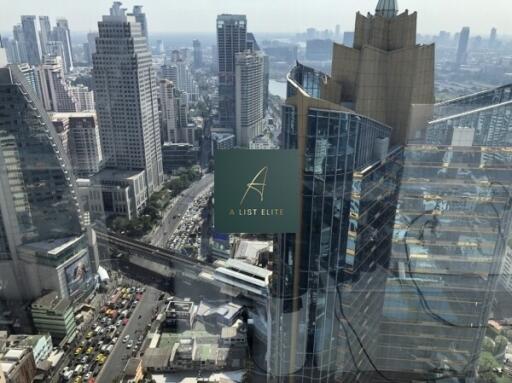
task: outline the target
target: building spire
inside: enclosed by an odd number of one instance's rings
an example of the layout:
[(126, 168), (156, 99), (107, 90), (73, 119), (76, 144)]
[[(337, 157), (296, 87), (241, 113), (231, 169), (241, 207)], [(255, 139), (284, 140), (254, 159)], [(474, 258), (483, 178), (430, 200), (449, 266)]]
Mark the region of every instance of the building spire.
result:
[(379, 0), (378, 4), (376, 8), (375, 14), (378, 15), (382, 16), (386, 18), (391, 18), (397, 15), (398, 13), (398, 1), (396, 0)]

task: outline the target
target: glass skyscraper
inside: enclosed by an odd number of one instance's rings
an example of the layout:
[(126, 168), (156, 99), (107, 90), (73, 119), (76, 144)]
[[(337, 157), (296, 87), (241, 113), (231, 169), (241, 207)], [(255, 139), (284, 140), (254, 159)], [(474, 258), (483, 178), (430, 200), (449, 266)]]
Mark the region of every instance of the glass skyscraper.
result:
[[(303, 174), (302, 183), (301, 228), (299, 233), (282, 235), (279, 239), (279, 253), (274, 271), (274, 287), (271, 305), (272, 340), (268, 374), (273, 381), (333, 381), (337, 376), (359, 380), (357, 372), (366, 363), (361, 356), (357, 338), (375, 338), (373, 331), (380, 318), (379, 297), (384, 287), (385, 275), (381, 274), (388, 262), (400, 169), (401, 150), (388, 152), (391, 128), (329, 101), (329, 76), (298, 64), (288, 76), (288, 103), (283, 108), (283, 148), (298, 149), (301, 156)], [(357, 329), (346, 325), (351, 318), (358, 322)], [(357, 306), (365, 302), (371, 310), (361, 311)], [(359, 320), (364, 313), (366, 321)]]
[(407, 145), (396, 220), (394, 227), (393, 249), (385, 293), (384, 318), (381, 322), (378, 357), (374, 362), (385, 376), (396, 381), (451, 378), (461, 381), (474, 377), (496, 285), (504, 255), (504, 249), (509, 230), (511, 202), (511, 150), (512, 114), (511, 85), (441, 103), (434, 106), (435, 117), (426, 128), (424, 144)]
[[(23, 277), (23, 271), (27, 265), (38, 263), (42, 258), (35, 260), (22, 259), (20, 247), (37, 243), (39, 247), (50, 248), (55, 241), (70, 241), (74, 238), (80, 238), (84, 233), (82, 222), (82, 213), (71, 165), (56, 131), (46, 113), (42, 104), (20, 69), (16, 65), (0, 68), (0, 264), (3, 296), (13, 298), (29, 298), (30, 292), (22, 287), (29, 280)], [(59, 257), (59, 262), (65, 261)]]

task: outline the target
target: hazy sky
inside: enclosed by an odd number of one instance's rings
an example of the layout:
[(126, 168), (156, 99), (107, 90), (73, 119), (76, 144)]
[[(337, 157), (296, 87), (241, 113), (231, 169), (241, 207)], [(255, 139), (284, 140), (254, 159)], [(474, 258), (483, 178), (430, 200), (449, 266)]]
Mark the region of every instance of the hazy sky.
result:
[[(249, 29), (254, 32), (299, 32), (310, 26), (322, 29), (333, 29), (336, 24), (341, 24), (341, 30), (353, 30), (355, 12), (359, 10), (363, 13), (374, 10), (378, 0), (131, 0), (122, 2), (129, 9), (136, 4), (143, 5), (148, 18), (149, 32), (215, 32), (215, 16), (220, 13), (247, 13)], [(419, 12), (418, 29), (419, 33), (435, 33), (440, 30), (457, 31), (464, 25), (470, 26), (475, 34), (488, 34), (492, 26), (497, 27), (499, 33), (512, 35), (512, 0), (420, 0), (399, 0), (400, 11), (407, 9)], [(77, 31), (96, 30), (96, 24), (103, 14), (107, 13), (112, 2), (105, 0), (5, 0), (0, 15), (0, 31), (10, 31), (13, 24), (18, 23), (20, 14), (49, 15), (53, 24), (56, 17), (62, 16), (68, 19), (72, 30)]]

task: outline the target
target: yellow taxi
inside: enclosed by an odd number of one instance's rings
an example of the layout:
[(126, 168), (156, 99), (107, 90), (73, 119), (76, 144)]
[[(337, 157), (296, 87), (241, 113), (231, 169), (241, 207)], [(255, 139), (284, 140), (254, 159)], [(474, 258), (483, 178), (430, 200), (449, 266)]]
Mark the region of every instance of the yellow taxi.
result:
[(89, 347), (86, 351), (87, 354), (92, 354), (94, 352), (94, 348), (93, 347)]

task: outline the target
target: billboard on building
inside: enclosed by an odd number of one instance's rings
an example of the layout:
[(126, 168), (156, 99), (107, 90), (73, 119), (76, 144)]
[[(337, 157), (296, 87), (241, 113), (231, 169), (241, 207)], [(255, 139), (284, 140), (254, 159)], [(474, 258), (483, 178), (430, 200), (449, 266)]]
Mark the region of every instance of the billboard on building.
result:
[(94, 281), (92, 270), (88, 254), (84, 254), (84, 255), (74, 262), (65, 268), (65, 272), (68, 289), (70, 296), (74, 294), (79, 290), (84, 290), (88, 288)]

